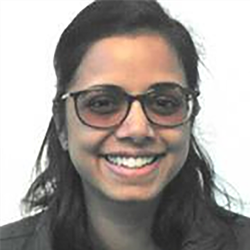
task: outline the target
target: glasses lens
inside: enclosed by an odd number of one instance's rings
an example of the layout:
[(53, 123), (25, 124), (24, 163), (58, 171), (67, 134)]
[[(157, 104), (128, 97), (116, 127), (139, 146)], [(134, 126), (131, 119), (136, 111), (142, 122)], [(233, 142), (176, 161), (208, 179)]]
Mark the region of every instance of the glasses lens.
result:
[(149, 120), (157, 124), (165, 126), (174, 126), (182, 123), (189, 119), (192, 112), (192, 98), (189, 98), (188, 94), (184, 90), (183, 88), (176, 84), (170, 85), (161, 86), (156, 88), (145, 96), (144, 107)]
[(80, 93), (77, 97), (76, 103), (78, 116), (84, 123), (91, 126), (103, 128), (107, 127), (111, 127), (119, 123), (123, 118), (127, 110), (128, 105), (124, 94), (122, 90), (118, 88), (114, 87), (104, 87), (106, 88), (92, 90), (85, 92)]

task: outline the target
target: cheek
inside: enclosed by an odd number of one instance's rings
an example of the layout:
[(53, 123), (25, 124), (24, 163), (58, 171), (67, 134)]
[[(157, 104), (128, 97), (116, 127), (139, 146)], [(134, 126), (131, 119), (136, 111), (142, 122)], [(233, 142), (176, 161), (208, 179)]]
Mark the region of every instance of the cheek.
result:
[(183, 166), (187, 158), (187, 157), (189, 150), (190, 140), (191, 130), (189, 125), (185, 125), (185, 126), (180, 127), (171, 131), (166, 132), (165, 136), (162, 137), (165, 138), (165, 143), (167, 146), (167, 155), (163, 162), (164, 166), (161, 169), (162, 172), (161, 175), (164, 179), (165, 177), (165, 184), (169, 183), (179, 172), (180, 170)]
[(86, 126), (80, 122), (73, 109), (69, 105), (67, 112), (66, 126), (68, 143), (68, 150), (72, 161), (75, 167), (80, 171), (88, 168), (96, 162), (98, 153), (100, 152), (100, 148), (108, 134), (106, 131), (99, 131)]
[(102, 131), (95, 130), (83, 124), (82, 123), (76, 115), (74, 107), (73, 102), (69, 102), (67, 107), (66, 118), (66, 126), (68, 142), (70, 151), (75, 151), (79, 150), (83, 152), (85, 152), (85, 151), (90, 153), (95, 151), (96, 146), (99, 145), (102, 140), (104, 136), (104, 132)]
[(169, 149), (171, 154), (172, 153), (177, 158), (181, 160), (182, 161), (186, 159), (188, 153), (190, 141), (191, 131), (189, 126), (184, 126), (180, 128), (176, 131), (177, 132), (172, 134), (172, 139), (171, 137), (169, 138), (170, 144)]
[[(70, 124), (68, 128), (68, 137), (69, 143), (68, 149), (71, 160), (76, 170), (81, 178), (83, 184), (91, 184), (96, 183), (94, 176), (100, 176), (98, 168), (95, 167), (99, 165), (99, 157), (98, 157), (100, 145), (102, 145), (102, 141), (105, 136), (104, 134), (97, 131), (93, 132), (90, 128), (86, 128), (83, 124), (79, 130), (76, 126), (71, 126), (74, 124)], [(98, 184), (93, 184), (96, 185)]]
[(71, 125), (68, 126), (68, 148), (71, 158), (72, 161), (77, 160), (82, 162), (80, 163), (86, 162), (97, 157), (100, 152), (100, 148), (107, 135), (106, 134), (105, 132), (101, 131), (94, 131), (90, 128), (87, 127), (83, 125), (82, 124), (80, 129), (79, 129), (71, 124)]

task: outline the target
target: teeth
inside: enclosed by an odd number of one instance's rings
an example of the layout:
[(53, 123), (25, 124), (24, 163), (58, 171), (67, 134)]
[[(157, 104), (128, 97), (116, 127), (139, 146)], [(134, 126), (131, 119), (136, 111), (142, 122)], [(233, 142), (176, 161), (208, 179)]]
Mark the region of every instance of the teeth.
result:
[(139, 168), (152, 163), (158, 158), (156, 156), (144, 157), (129, 157), (111, 156), (107, 156), (106, 159), (113, 164), (120, 165), (118, 166), (123, 166), (129, 168)]

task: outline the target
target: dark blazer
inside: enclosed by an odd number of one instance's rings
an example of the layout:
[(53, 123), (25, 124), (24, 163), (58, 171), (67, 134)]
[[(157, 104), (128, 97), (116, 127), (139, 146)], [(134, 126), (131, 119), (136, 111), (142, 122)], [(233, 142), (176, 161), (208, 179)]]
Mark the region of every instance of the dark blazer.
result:
[[(37, 215), (33, 217), (29, 217), (17, 222), (12, 223), (4, 226), (0, 228), (0, 249), (3, 250), (52, 250), (52, 249), (49, 243), (49, 237), (47, 229), (47, 223), (46, 213), (41, 215)], [(250, 219), (242, 216), (239, 216), (234, 226), (234, 228), (239, 244), (239, 248), (234, 250), (250, 250)], [(187, 250), (193, 250), (192, 244), (184, 248)], [(203, 250), (202, 248), (198, 250)]]
[(26, 218), (16, 222), (8, 224), (0, 228), (0, 250), (52, 250), (52, 249), (49, 243), (49, 237), (47, 228), (47, 219), (46, 214), (39, 215), (34, 216)]

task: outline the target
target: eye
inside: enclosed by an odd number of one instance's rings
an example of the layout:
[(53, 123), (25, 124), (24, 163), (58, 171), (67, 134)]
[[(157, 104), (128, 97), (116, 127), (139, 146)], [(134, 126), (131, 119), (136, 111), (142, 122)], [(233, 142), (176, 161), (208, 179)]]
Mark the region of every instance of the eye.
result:
[(163, 115), (171, 115), (179, 111), (183, 106), (183, 101), (181, 97), (180, 96), (168, 95), (155, 95), (155, 96), (150, 98), (149, 106), (151, 110), (152, 111), (158, 114)]
[(86, 99), (84, 103), (82, 103), (81, 108), (86, 110), (86, 109), (90, 112), (98, 113), (99, 114), (109, 114), (117, 112), (119, 109), (121, 104), (118, 98), (113, 95), (103, 94), (98, 94), (100, 95), (93, 96), (87, 100)]

